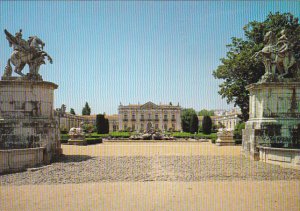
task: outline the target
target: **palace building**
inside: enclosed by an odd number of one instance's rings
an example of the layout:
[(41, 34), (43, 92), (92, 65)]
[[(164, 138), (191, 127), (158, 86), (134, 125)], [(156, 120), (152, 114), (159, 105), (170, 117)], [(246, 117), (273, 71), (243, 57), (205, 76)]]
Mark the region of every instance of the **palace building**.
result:
[(119, 126), (118, 130), (129, 131), (147, 131), (150, 129), (165, 131), (181, 131), (181, 108), (178, 103), (178, 105), (174, 107), (171, 103), (168, 105), (157, 105), (151, 102), (148, 102), (144, 104), (136, 104), (122, 105), (121, 103), (118, 109)]

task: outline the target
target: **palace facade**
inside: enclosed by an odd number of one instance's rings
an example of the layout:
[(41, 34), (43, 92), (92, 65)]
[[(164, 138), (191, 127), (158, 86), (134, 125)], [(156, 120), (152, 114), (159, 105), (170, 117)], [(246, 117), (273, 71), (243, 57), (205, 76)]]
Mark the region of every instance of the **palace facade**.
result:
[(144, 104), (136, 104), (122, 105), (121, 103), (118, 109), (118, 114), (119, 130), (128, 131), (147, 131), (150, 129), (165, 131), (181, 131), (181, 109), (180, 105), (174, 106), (170, 104), (168, 105), (157, 105), (151, 102), (148, 102)]

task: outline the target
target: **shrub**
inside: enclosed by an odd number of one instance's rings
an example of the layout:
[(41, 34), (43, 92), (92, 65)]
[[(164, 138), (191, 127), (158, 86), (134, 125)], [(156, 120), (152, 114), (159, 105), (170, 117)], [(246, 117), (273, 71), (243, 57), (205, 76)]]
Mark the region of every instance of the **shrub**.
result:
[(86, 138), (86, 141), (88, 145), (102, 143), (102, 139), (100, 138)]
[(210, 117), (208, 116), (204, 116), (202, 122), (203, 133), (206, 134), (210, 134), (212, 129), (212, 121)]
[(240, 122), (242, 123), (238, 123), (235, 127), (234, 134), (234, 139), (242, 139), (242, 130), (245, 129), (245, 122)]
[(96, 117), (96, 125), (97, 133), (100, 134), (107, 134), (109, 131), (109, 127), (108, 118), (107, 120), (104, 116), (104, 114), (98, 114)]

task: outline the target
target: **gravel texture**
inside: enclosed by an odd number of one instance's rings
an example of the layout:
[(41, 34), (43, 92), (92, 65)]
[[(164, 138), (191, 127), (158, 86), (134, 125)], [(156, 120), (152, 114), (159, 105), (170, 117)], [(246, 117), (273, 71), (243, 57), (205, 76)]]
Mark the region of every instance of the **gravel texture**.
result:
[(19, 173), (0, 175), (0, 185), (19, 185), (42, 184), (55, 184), (78, 183), (101, 182), (132, 181), (180, 181), (184, 182), (195, 181), (222, 181), (226, 180), (230, 181), (247, 180), (300, 180), (300, 171), (298, 170), (285, 168), (275, 165), (252, 161), (241, 156), (107, 156), (93, 157), (82, 155), (64, 155), (57, 161), (49, 165), (38, 168), (32, 168)]

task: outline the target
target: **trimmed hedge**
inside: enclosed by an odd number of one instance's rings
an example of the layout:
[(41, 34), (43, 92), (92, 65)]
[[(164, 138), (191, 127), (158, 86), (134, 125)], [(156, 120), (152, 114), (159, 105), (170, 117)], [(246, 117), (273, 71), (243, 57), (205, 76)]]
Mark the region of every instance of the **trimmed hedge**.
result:
[(177, 132), (170, 135), (176, 138), (189, 138), (206, 139), (210, 139), (215, 141), (217, 138), (217, 134), (215, 133), (207, 134), (201, 133), (193, 134), (186, 132)]
[(88, 145), (102, 143), (102, 139), (100, 138), (86, 138), (86, 141)]
[(116, 138), (128, 138), (132, 135), (131, 134), (130, 132), (113, 132), (109, 133), (109, 136)]

